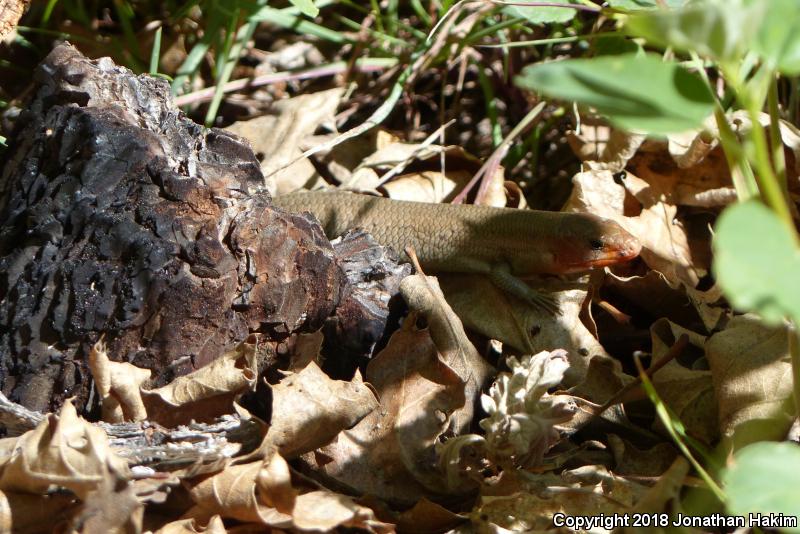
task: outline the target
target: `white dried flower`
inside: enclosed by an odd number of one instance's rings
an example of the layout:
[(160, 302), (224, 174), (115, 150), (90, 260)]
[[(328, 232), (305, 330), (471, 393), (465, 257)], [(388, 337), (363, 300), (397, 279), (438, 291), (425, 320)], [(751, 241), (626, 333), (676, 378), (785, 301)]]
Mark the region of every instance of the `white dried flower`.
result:
[(500, 374), (486, 395), (481, 398), (482, 406), (489, 416), (479, 423), (486, 432), (486, 445), (489, 452), (499, 461), (509, 460), (519, 466), (528, 466), (540, 463), (544, 455), (560, 438), (554, 426), (569, 419), (574, 413), (574, 406), (568, 399), (548, 395), (546, 390), (560, 383), (569, 365), (566, 351), (558, 349), (551, 352), (544, 351), (532, 356), (510, 357), (507, 362), (511, 372)]
[[(464, 487), (464, 451), (482, 449), (490, 463), (502, 466), (531, 467), (541, 463), (544, 455), (558, 441), (560, 436), (555, 426), (571, 419), (577, 408), (569, 396), (552, 396), (547, 393), (548, 389), (560, 383), (569, 365), (566, 351), (559, 349), (551, 352), (544, 351), (532, 356), (511, 357), (506, 361), (511, 371), (499, 374), (487, 395), (482, 395), (481, 403), (488, 416), (479, 423), (486, 433), (485, 437), (471, 434), (450, 439), (439, 448), (440, 465), (447, 475), (448, 484), (452, 488)], [(478, 469), (472, 465), (471, 476), (475, 475)]]

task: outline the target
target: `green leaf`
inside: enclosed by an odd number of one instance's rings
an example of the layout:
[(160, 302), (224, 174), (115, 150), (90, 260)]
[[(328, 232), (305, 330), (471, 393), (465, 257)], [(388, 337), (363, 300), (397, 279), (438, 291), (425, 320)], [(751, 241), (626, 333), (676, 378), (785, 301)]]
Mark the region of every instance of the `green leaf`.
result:
[(728, 207), (719, 218), (713, 243), (715, 261), (714, 268), (716, 279), (731, 303), (738, 309), (758, 312), (767, 323), (777, 324), (785, 317), (792, 317), (800, 325), (800, 284), (797, 277), (800, 272), (800, 250), (796, 246), (788, 228), (764, 205), (755, 200)]
[(800, 74), (800, 0), (769, 0), (766, 13), (758, 31), (753, 48), (769, 66), (787, 75), (795, 75)]
[[(734, 464), (723, 474), (723, 481), (728, 499), (727, 505), (731, 514), (747, 516), (751, 513), (770, 514), (781, 514), (796, 518), (800, 515), (800, 486), (797, 482), (800, 478), (800, 447), (792, 443), (760, 442), (746, 447), (736, 454)], [(782, 531), (800, 533), (800, 528), (784, 528)]]
[(593, 107), (616, 125), (627, 130), (658, 134), (680, 132), (700, 126), (713, 109), (713, 98), (705, 83), (696, 75), (691, 73), (674, 63), (664, 62), (656, 55), (625, 54), (587, 59), (572, 59), (538, 64), (526, 67), (515, 81), (518, 86), (537, 91), (549, 97), (572, 101)]
[[(565, 23), (575, 18), (576, 10), (568, 8), (550, 7), (535, 7), (513, 6), (506, 6), (501, 10), (506, 14), (513, 17), (522, 17), (532, 24)], [(554, 3), (569, 4), (569, 0), (555, 0)]]
[(729, 61), (739, 60), (750, 47), (763, 15), (763, 2), (754, 2), (750, 0), (707, 0), (693, 3), (681, 9), (667, 10), (653, 10), (632, 15), (626, 23), (627, 30), (637, 36), (646, 38), (650, 43), (683, 51), (693, 51), (702, 56)]
[(642, 53), (642, 46), (632, 39), (619, 35), (610, 35), (608, 36), (601, 36), (594, 39), (592, 46), (595, 55), (599, 56), (608, 55), (616, 55), (638, 53)]
[(317, 16), (319, 12), (318, 7), (314, 4), (313, 0), (290, 0), (289, 2), (299, 9), (305, 15), (312, 18)]

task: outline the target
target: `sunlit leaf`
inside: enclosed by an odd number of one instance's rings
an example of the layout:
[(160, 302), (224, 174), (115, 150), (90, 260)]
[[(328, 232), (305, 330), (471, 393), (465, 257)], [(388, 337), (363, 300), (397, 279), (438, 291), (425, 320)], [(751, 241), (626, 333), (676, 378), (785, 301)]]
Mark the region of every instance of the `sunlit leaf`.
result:
[(764, 19), (760, 26), (753, 48), (769, 65), (787, 75), (795, 75), (800, 74), (800, 0), (769, 0), (767, 9)]
[(674, 63), (664, 62), (656, 55), (646, 55), (627, 54), (587, 59), (573, 59), (539, 64), (526, 67), (516, 81), (519, 86), (539, 92), (552, 98), (572, 101), (593, 107), (618, 126), (627, 130), (658, 134), (664, 134), (683, 131), (700, 126), (712, 110), (713, 98), (707, 87), (700, 78)]
[(800, 284), (797, 277), (800, 272), (800, 251), (795, 244), (789, 230), (769, 209), (759, 202), (752, 201), (731, 206), (723, 212), (716, 225), (716, 234), (713, 244), (715, 256), (715, 273), (717, 281), (733, 305), (738, 309), (758, 312), (768, 323), (775, 323), (788, 316), (800, 322)]
[[(732, 514), (748, 517), (750, 513), (759, 514), (782, 514), (790, 518), (800, 517), (800, 485), (796, 484), (800, 477), (800, 447), (793, 443), (760, 442), (746, 447), (737, 454), (733, 464), (723, 475), (729, 510)], [(785, 532), (800, 532), (800, 527), (779, 529)]]
[[(507, 6), (502, 10), (511, 17), (522, 17), (532, 24), (564, 23), (568, 22), (574, 18), (576, 13), (576, 9), (555, 7), (541, 7)], [(569, 4), (570, 2), (566, 0), (557, 0), (551, 3)]]
[(750, 48), (755, 34), (763, 17), (763, 3), (746, 0), (708, 0), (692, 3), (681, 9), (653, 10), (632, 15), (626, 23), (626, 29), (634, 35), (646, 38), (649, 42), (682, 51), (693, 51), (702, 56), (725, 60), (737, 60)]
[(299, 9), (305, 15), (311, 17), (315, 17), (318, 15), (319, 11), (318, 7), (314, 4), (313, 0), (290, 0), (290, 3)]

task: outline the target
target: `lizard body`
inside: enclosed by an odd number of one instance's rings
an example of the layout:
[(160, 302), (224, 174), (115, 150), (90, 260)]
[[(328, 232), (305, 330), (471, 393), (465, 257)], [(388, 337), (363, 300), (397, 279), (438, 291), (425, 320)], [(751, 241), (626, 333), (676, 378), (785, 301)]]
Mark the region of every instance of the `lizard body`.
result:
[(543, 274), (564, 274), (627, 261), (637, 256), (641, 247), (637, 239), (613, 221), (585, 213), (567, 213), (465, 205), (437, 204), (394, 200), (342, 192), (301, 192), (274, 198), (275, 205), (296, 212), (309, 211), (319, 219), (327, 235), (332, 238), (358, 227), (365, 229), (382, 244), (390, 246), (401, 254), (406, 246), (413, 246), (423, 266), (435, 271), (489, 273), (494, 265), (506, 263), (515, 276)]
[(300, 192), (274, 198), (276, 205), (289, 211), (298, 212), (309, 211), (318, 218), (329, 238), (338, 237), (350, 229), (361, 228), (373, 235), (378, 242), (391, 247), (403, 255), (406, 246), (413, 247), (423, 267), (432, 271), (478, 273), (487, 274), (497, 286), (528, 301), (535, 306), (553, 310), (552, 301), (531, 288), (518, 278), (541, 274), (565, 274), (628, 261), (637, 256), (642, 247), (637, 239), (613, 221), (585, 213), (569, 213), (464, 205), (438, 204), (395, 200), (343, 192)]

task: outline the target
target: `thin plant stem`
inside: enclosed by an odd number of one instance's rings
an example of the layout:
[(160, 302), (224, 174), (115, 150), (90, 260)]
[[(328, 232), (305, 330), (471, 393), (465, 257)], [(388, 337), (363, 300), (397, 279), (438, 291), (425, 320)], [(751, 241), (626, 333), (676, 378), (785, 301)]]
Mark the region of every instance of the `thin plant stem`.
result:
[(782, 138), (780, 130), (780, 116), (778, 98), (778, 77), (774, 75), (769, 85), (767, 97), (768, 109), (770, 117), (770, 142), (772, 146), (772, 159), (775, 173), (779, 183), (784, 192), (784, 196), (788, 194), (786, 172), (786, 164)]
[(530, 2), (506, 0), (492, 0), (492, 3), (502, 5), (528, 7), (549, 7), (571, 9), (579, 11), (584, 11), (594, 13), (598, 13), (603, 10), (600, 8), (582, 4), (572, 4), (553, 2), (540, 2), (534, 1)]
[(714, 100), (714, 115), (718, 130), (720, 140), (733, 183), (740, 200), (747, 200), (758, 195), (758, 186), (752, 168), (744, 154), (740, 143), (735, 133), (730, 126), (722, 104), (712, 86), (702, 60), (695, 52), (691, 52), (692, 62), (696, 70), (706, 84)]
[(549, 44), (555, 44), (573, 42), (584, 40), (590, 40), (598, 37), (613, 36), (617, 36), (621, 34), (618, 32), (597, 32), (599, 33), (571, 36), (522, 41), (518, 41), (510, 43), (476, 45), (482, 48), (507, 48), (531, 46)]
[(771, 209), (787, 228), (792, 236), (795, 243), (800, 247), (800, 238), (796, 230), (787, 199), (771, 164), (765, 129), (761, 126), (760, 117), (763, 100), (759, 95), (766, 95), (767, 91), (761, 91), (760, 86), (752, 87), (757, 81), (766, 80), (768, 85), (775, 73), (763, 71), (755, 74), (748, 84), (742, 83), (739, 73), (741, 66), (722, 63), (718, 66), (727, 82), (731, 85), (739, 101), (746, 112), (751, 123), (751, 127), (748, 133), (752, 153), (748, 155), (755, 167), (756, 173), (755, 177), (761, 197), (766, 204)]
[[(293, 72), (288, 71), (266, 74), (252, 78), (240, 79), (228, 82), (223, 87), (222, 92), (227, 93), (286, 81), (310, 79), (339, 74), (348, 71), (348, 66), (346, 62), (342, 61), (319, 67)], [(397, 64), (396, 58), (360, 58), (356, 60), (354, 70), (361, 72), (381, 72)], [(176, 97), (174, 102), (178, 106), (183, 106), (210, 100), (217, 91), (217, 87), (211, 87)]]
[(507, 152), (512, 142), (530, 126), (539, 116), (547, 103), (541, 102), (530, 111), (526, 115), (512, 130), (466, 185), (452, 200), (452, 204), (459, 204), (464, 202), (468, 194), (478, 181), (482, 179), (485, 175), (490, 175), (487, 172), (490, 168), (497, 165), (499, 161)]
[(683, 432), (678, 429), (683, 426), (678, 419), (671, 413), (667, 407), (659, 397), (653, 384), (645, 371), (639, 358), (635, 357), (634, 359), (642, 385), (648, 396), (654, 405), (657, 415), (679, 449), (696, 470), (701, 479), (705, 482), (709, 490), (722, 502), (726, 503), (726, 497), (721, 488), (694, 456), (685, 443), (681, 435)]
[(162, 27), (160, 27), (155, 31), (154, 41), (151, 53), (149, 68), (149, 73), (152, 75), (158, 74), (158, 70), (162, 37)]
[[(789, 325), (789, 350), (791, 358), (793, 374), (793, 392), (795, 411), (795, 416), (800, 416), (800, 332), (795, 322)], [(800, 320), (800, 317), (794, 320)]]

